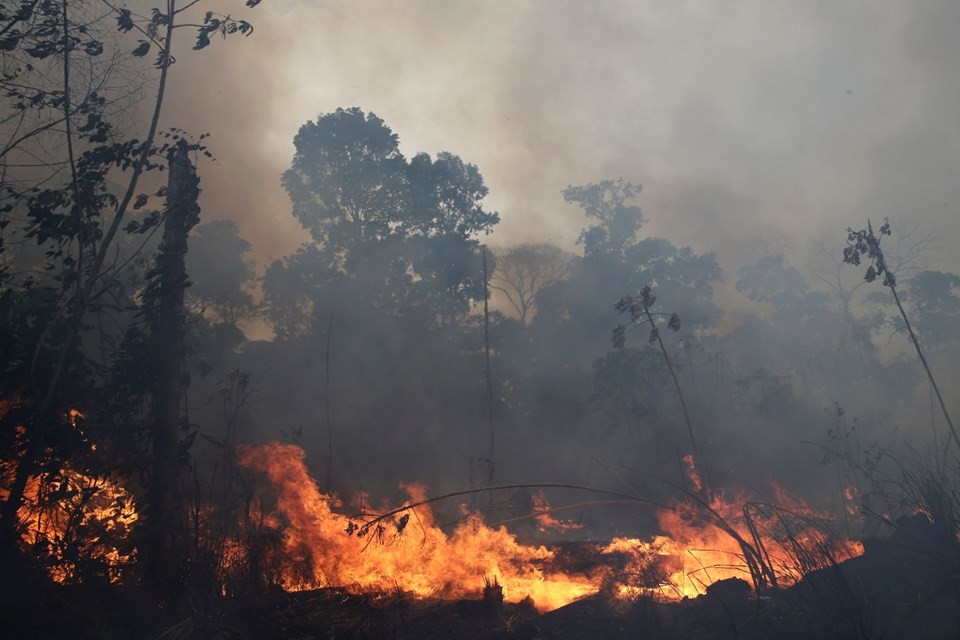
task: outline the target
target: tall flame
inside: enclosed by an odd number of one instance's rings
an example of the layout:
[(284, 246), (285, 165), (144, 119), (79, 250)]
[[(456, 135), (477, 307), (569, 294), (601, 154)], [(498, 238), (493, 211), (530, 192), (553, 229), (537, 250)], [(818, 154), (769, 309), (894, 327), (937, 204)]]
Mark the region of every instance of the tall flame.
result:
[[(483, 590), (484, 578), (497, 578), (507, 600), (517, 601), (529, 596), (540, 610), (553, 609), (596, 591), (596, 581), (585, 576), (573, 576), (548, 572), (543, 566), (554, 554), (543, 546), (522, 546), (505, 528), (491, 529), (474, 514), (447, 536), (438, 526), (430, 509), (423, 507), (413, 508), (411, 517), (367, 534), (377, 539), (346, 535), (351, 519), (332, 510), (340, 505), (337, 500), (320, 492), (303, 463), (304, 453), (299, 447), (275, 443), (257, 447), (240, 447), (239, 456), (242, 465), (265, 474), (275, 489), (276, 511), (283, 515), (282, 544), (291, 563), (282, 577), (285, 587), (294, 589), (338, 585), (352, 586), (364, 590), (402, 589), (423, 597), (455, 598), (476, 595)], [(426, 491), (421, 485), (405, 485), (412, 502), (422, 500)]]
[[(550, 610), (599, 591), (626, 598), (648, 593), (664, 598), (692, 597), (704, 593), (710, 584), (734, 576), (777, 587), (793, 584), (807, 572), (863, 553), (859, 543), (831, 538), (823, 533), (826, 517), (774, 487), (774, 503), (756, 503), (736, 494), (698, 492), (657, 512), (662, 534), (649, 540), (617, 538), (607, 544), (571, 543), (567, 546), (523, 544), (503, 526), (487, 526), (478, 514), (470, 514), (447, 534), (426, 504), (394, 511), (395, 516), (357, 520), (338, 512), (342, 505), (336, 497), (321, 492), (305, 466), (303, 450), (293, 444), (273, 444), (237, 447), (239, 465), (263, 477), (237, 532), (214, 544), (216, 563), (226, 585), (232, 575), (260, 576), (292, 590), (337, 586), (357, 591), (405, 591), (424, 598), (464, 598), (481, 596), (487, 583), (500, 585), (505, 600), (519, 601), (529, 597), (539, 610)], [(130, 530), (139, 517), (130, 494), (113, 479), (91, 477), (67, 468), (52, 477), (30, 479), (19, 514), (25, 543), (40, 552), (54, 580), (67, 583), (79, 578), (79, 562), (90, 561), (112, 581), (119, 581), (135, 556)], [(542, 492), (533, 497), (533, 517), (541, 529), (570, 530), (576, 524), (552, 518), (550, 506)], [(425, 501), (426, 487), (416, 484), (403, 485), (410, 506)], [(202, 521), (214, 513), (211, 505), (197, 513)]]
[[(295, 445), (275, 444), (239, 448), (240, 465), (264, 475), (270, 484), (270, 495), (262, 495), (260, 503), (275, 506), (254, 516), (280, 535), (283, 559), (279, 572), (283, 585), (290, 590), (342, 585), (360, 590), (404, 590), (422, 597), (456, 598), (480, 595), (485, 578), (498, 580), (508, 601), (530, 597), (539, 610), (553, 609), (614, 584), (614, 592), (626, 597), (648, 592), (676, 598), (701, 594), (711, 582), (730, 577), (751, 578), (744, 548), (732, 534), (757, 548), (769, 566), (772, 580), (781, 585), (793, 583), (818, 563), (835, 562), (863, 552), (856, 543), (833, 543), (812, 524), (820, 515), (795, 500), (790, 512), (748, 504), (744, 499), (728, 500), (718, 493), (708, 505), (685, 501), (658, 513), (663, 534), (648, 541), (620, 538), (596, 549), (600, 559), (587, 573), (560, 570), (555, 551), (542, 545), (523, 545), (503, 527), (491, 528), (474, 514), (447, 535), (437, 524), (431, 510), (425, 506), (414, 507), (392, 520), (381, 520), (371, 527), (359, 527), (348, 517), (334, 511), (341, 506), (337, 498), (321, 493), (305, 467), (303, 451)], [(426, 495), (423, 485), (405, 485), (411, 504), (421, 502)], [(618, 572), (614, 555), (627, 562)], [(534, 513), (543, 516), (543, 502)]]

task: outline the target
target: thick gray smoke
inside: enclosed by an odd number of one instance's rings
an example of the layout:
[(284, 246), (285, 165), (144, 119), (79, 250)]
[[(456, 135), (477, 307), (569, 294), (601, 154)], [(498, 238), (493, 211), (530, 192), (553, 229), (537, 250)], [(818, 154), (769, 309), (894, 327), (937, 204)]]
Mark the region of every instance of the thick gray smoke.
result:
[[(821, 496), (835, 488), (815, 463), (878, 443), (925, 442), (932, 421), (941, 445), (945, 434), (881, 284), (862, 285), (862, 270), (839, 264), (847, 229), (891, 217), (895, 235), (883, 242), (899, 265), (904, 294), (940, 375), (954, 376), (959, 258), (950, 242), (959, 238), (960, 77), (955, 73), (960, 7), (953, 2), (606, 2), (265, 2), (249, 17), (257, 31), (193, 53), (185, 40), (172, 73), (163, 125), (209, 133), (216, 162), (201, 162), (203, 219), (235, 222), (198, 228), (192, 262), (198, 330), (192, 398), (197, 422), (253, 441), (284, 437), (304, 443), (314, 469), (325, 470), (330, 428), (334, 445), (333, 488), (384, 491), (404, 480), (423, 480), (440, 489), (482, 483), (490, 474), (478, 242), (491, 245), (490, 270), (520, 243), (547, 243), (573, 256), (563, 278), (540, 291), (526, 325), (517, 320), (502, 292), (495, 295), (490, 334), (498, 481), (582, 481), (622, 489), (626, 478), (644, 491), (665, 492), (657, 477), (679, 483), (682, 456), (691, 448), (672, 382), (647, 327), (629, 335), (626, 351), (609, 350), (617, 299), (652, 284), (662, 312), (677, 312), (683, 324), (678, 334), (661, 327), (715, 482), (760, 485), (771, 479)], [(378, 115), (397, 136), (405, 161), (447, 151), (476, 166), (490, 192), (482, 206), (502, 216), (489, 237), (458, 238), (456, 259), (434, 244), (437, 227), (409, 233), (421, 244), (377, 246), (353, 261), (310, 240), (280, 182), (294, 155), (294, 137), (304, 123), (351, 106)], [(591, 214), (588, 191), (563, 191), (570, 185), (593, 185), (623, 177), (602, 201), (609, 209)], [(224, 394), (241, 370), (247, 372), (250, 396)], [(862, 419), (855, 446), (849, 428), (855, 415)], [(626, 183), (644, 187), (617, 202)], [(461, 306), (451, 311), (441, 299), (448, 294)]]

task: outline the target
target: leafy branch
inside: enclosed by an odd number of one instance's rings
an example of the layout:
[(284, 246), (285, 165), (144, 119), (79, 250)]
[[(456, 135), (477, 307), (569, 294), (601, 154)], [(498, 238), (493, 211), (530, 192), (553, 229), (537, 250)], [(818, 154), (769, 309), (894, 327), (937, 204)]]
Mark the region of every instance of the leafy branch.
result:
[(896, 276), (889, 268), (880, 245), (882, 237), (892, 235), (889, 220), (885, 221), (876, 234), (868, 218), (866, 229), (855, 231), (848, 227), (847, 247), (843, 249), (843, 262), (860, 267), (863, 256), (869, 264), (864, 278), (869, 284), (882, 276), (884, 286), (889, 287), (915, 349), (931, 384), (956, 445), (960, 450), (960, 438), (953, 424), (938, 386), (896, 290)]
[[(626, 296), (616, 303), (615, 308), (619, 313), (629, 313), (632, 330), (649, 324), (650, 328), (648, 343), (657, 343), (666, 363), (681, 405), (683, 416), (686, 424), (694, 458), (701, 467), (702, 486), (697, 489), (709, 493), (704, 464), (696, 439), (683, 393), (670, 358), (660, 335), (660, 331), (656, 318), (668, 317), (666, 327), (676, 333), (682, 325), (678, 314), (655, 313), (651, 310), (656, 301), (650, 286), (646, 284), (638, 297)], [(627, 328), (622, 323), (613, 330), (611, 338), (614, 348), (620, 349), (624, 347)]]

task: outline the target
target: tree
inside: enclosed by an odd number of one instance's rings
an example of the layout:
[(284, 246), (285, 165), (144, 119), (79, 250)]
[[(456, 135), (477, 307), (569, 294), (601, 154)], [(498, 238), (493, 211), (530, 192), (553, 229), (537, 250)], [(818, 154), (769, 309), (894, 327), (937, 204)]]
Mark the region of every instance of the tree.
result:
[[(768, 313), (751, 315), (726, 337), (736, 347), (741, 376), (737, 383), (742, 396), (758, 383), (764, 394), (778, 386), (769, 387), (765, 382), (772, 374), (767, 369), (775, 362), (777, 369), (772, 373), (773, 378), (787, 377), (803, 383), (812, 382), (820, 388), (838, 389), (862, 379), (864, 369), (876, 363), (869, 339), (853, 353), (845, 317), (829, 304), (829, 294), (811, 288), (807, 278), (781, 255), (766, 255), (739, 269), (735, 288), (750, 299), (768, 306)], [(769, 404), (767, 399), (756, 404)]]
[(639, 195), (643, 187), (625, 181), (621, 178), (582, 186), (570, 186), (562, 192), (566, 202), (578, 204), (586, 215), (597, 222), (581, 231), (578, 241), (584, 248), (584, 256), (620, 253), (633, 244), (637, 233), (645, 220), (639, 207), (626, 203)]
[(190, 240), (192, 250), (187, 257), (187, 269), (190, 274), (191, 285), (187, 292), (188, 298), (192, 300), (198, 312), (216, 322), (234, 324), (239, 320), (252, 314), (255, 306), (251, 292), (254, 282), (254, 271), (251, 262), (246, 256), (252, 249), (250, 243), (240, 236), (238, 224), (229, 220), (219, 220), (197, 226)]
[[(928, 349), (939, 350), (960, 343), (960, 275), (947, 272), (924, 270), (905, 281), (906, 288), (904, 298), (911, 311), (911, 316), (915, 318), (914, 327), (921, 342)], [(898, 329), (905, 330), (903, 323), (898, 323)]]
[[(296, 149), (291, 168), (284, 174), (283, 183), (291, 198), (294, 214), (311, 234), (315, 242), (268, 270), (265, 291), (272, 307), (271, 316), (291, 328), (305, 322), (293, 320), (298, 310), (316, 309), (316, 301), (335, 291), (340, 295), (357, 295), (384, 313), (426, 325), (441, 324), (469, 310), (470, 302), (482, 299), (483, 285), (478, 234), (488, 233), (499, 219), (498, 213), (485, 211), (482, 202), (488, 191), (477, 168), (446, 152), (438, 154), (435, 160), (422, 152), (408, 162), (399, 149), (399, 139), (375, 114), (367, 114), (355, 107), (331, 112), (303, 125), (293, 141)], [(289, 295), (277, 286), (297, 282), (302, 293)]]
[(888, 266), (881, 244), (881, 239), (892, 234), (888, 220), (875, 233), (869, 220), (866, 229), (860, 230), (848, 229), (847, 244), (843, 252), (843, 263), (860, 266), (862, 257), (866, 259), (869, 265), (864, 276), (866, 282), (871, 283), (881, 276), (883, 285), (889, 288), (906, 330), (914, 346), (919, 359), (926, 373), (956, 446), (960, 449), (960, 437), (954, 426), (939, 388), (898, 294), (896, 275)]
[[(3, 329), (27, 338), (2, 355), (7, 362), (0, 385), (3, 397), (16, 398), (19, 436), (14, 452), (19, 461), (0, 513), (0, 553), (14, 548), (18, 538), (18, 512), (30, 477), (59, 470), (72, 452), (62, 444), (76, 439), (65, 437), (70, 410), (98, 395), (104, 383), (84, 346), (98, 315), (104, 314), (126, 261), (116, 260), (120, 232), (150, 232), (160, 222), (160, 214), (142, 221), (130, 220), (130, 214), (166, 192), (138, 193), (143, 174), (164, 168), (169, 142), (160, 145), (159, 124), (168, 78), (175, 61), (172, 53), (173, 35), (184, 28), (195, 32), (195, 50), (210, 45), (210, 34), (250, 34), (250, 24), (209, 10), (195, 21), (184, 21), (186, 10), (201, 11), (202, 5), (191, 1), (178, 8), (177, 0), (168, 0), (145, 17), (106, 2), (120, 32), (136, 32), (143, 37), (131, 54), (141, 58), (154, 50), (153, 67), (159, 72), (151, 117), (143, 138), (125, 138), (110, 119), (123, 106), (96, 90), (76, 87), (75, 60), (103, 56), (107, 48), (90, 30), (102, 21), (89, 13), (101, 4), (75, 1), (5, 3), (0, 31), (6, 60), (25, 62), (3, 78), (16, 85), (17, 73), (35, 71), (34, 61), (59, 61), (60, 74), (36, 75), (48, 84), (31, 86), (21, 97), (7, 92), (16, 102), (14, 115), (3, 123), (14, 131), (5, 138), (2, 214), (19, 213), (13, 227), (8, 216), (0, 220), (0, 227), (6, 227), (1, 243), (32, 241), (41, 251), (35, 263), (16, 273), (0, 273), (4, 295)], [(9, 180), (14, 148), (30, 154), (40, 134), (59, 138), (55, 156), (38, 157), (42, 179), (23, 183)], [(185, 134), (176, 130), (167, 135), (168, 141), (178, 142)], [(30, 121), (29, 137), (18, 133)], [(117, 192), (114, 186), (121, 180), (124, 186)], [(109, 356), (121, 361), (123, 352)], [(204, 152), (199, 143), (190, 147)]]
[(555, 284), (564, 278), (569, 268), (572, 256), (553, 244), (523, 244), (498, 253), (493, 277), (495, 284), (491, 287), (504, 294), (510, 304), (517, 313), (522, 324), (527, 324), (536, 310), (536, 300), (541, 291)]
[(568, 201), (580, 207), (588, 221), (579, 238), (582, 255), (573, 257), (563, 278), (540, 290), (536, 297), (536, 311), (527, 330), (502, 355), (501, 369), (510, 372), (504, 383), (510, 388), (510, 401), (531, 429), (550, 424), (553, 433), (564, 432), (571, 438), (595, 443), (598, 431), (608, 435), (603, 441), (623, 443), (627, 437), (637, 445), (636, 449), (619, 446), (609, 453), (627, 464), (636, 464), (639, 455), (645, 468), (667, 472), (675, 445), (687, 446), (674, 435), (681, 433), (668, 424), (674, 414), (657, 410), (674, 390), (665, 361), (641, 349), (611, 350), (610, 331), (620, 320), (613, 304), (627, 291), (642, 291), (647, 285), (657, 290), (659, 299), (671, 299), (672, 310), (685, 320), (679, 332), (663, 336), (664, 346), (680, 377), (693, 371), (688, 365), (692, 352), (684, 346), (698, 342), (698, 333), (721, 316), (713, 301), (713, 283), (722, 275), (713, 255), (699, 255), (688, 248), (678, 247), (665, 238), (642, 237), (644, 217), (637, 203), (641, 187), (619, 179), (567, 188), (564, 193)]
[[(849, 272), (844, 267), (840, 249), (830, 237), (819, 237), (812, 241), (814, 257), (808, 267), (809, 274), (830, 292), (838, 303), (844, 323), (840, 336), (844, 342), (853, 342), (857, 349), (864, 371), (868, 371), (867, 356), (872, 349), (870, 333), (878, 328), (876, 318), (860, 317), (855, 313), (858, 292), (867, 282), (863, 279), (850, 279)], [(926, 229), (921, 223), (907, 219), (899, 224), (902, 229), (887, 252), (887, 267), (903, 281), (927, 268), (931, 253), (937, 245), (937, 235)]]
[(342, 266), (350, 257), (350, 251), (371, 241), (383, 240), (392, 235), (402, 216), (405, 192), (404, 177), (406, 162), (399, 149), (397, 136), (374, 114), (366, 114), (355, 107), (347, 110), (340, 109), (303, 125), (294, 138), (295, 152), (291, 168), (284, 173), (282, 182), (293, 203), (293, 214), (312, 235), (316, 243), (329, 247)]
[(148, 285), (146, 299), (156, 310), (149, 314), (152, 319), (150, 360), (157, 379), (153, 392), (153, 451), (152, 470), (148, 500), (148, 515), (151, 525), (145, 550), (149, 574), (154, 584), (165, 590), (174, 588), (176, 569), (180, 559), (177, 549), (177, 532), (176, 481), (180, 471), (179, 442), (181, 427), (180, 413), (184, 387), (182, 369), (186, 353), (184, 345), (185, 322), (184, 297), (187, 281), (185, 260), (188, 232), (199, 220), (199, 180), (188, 156), (188, 145), (182, 140), (171, 150), (169, 158), (169, 184), (163, 236), (154, 280)]
[(656, 286), (662, 299), (676, 300), (676, 310), (685, 320), (683, 336), (687, 336), (720, 317), (720, 311), (713, 302), (713, 283), (722, 276), (713, 254), (697, 255), (688, 247), (677, 247), (665, 238), (638, 238), (644, 219), (641, 209), (633, 203), (640, 192), (641, 187), (619, 179), (568, 188), (563, 192), (567, 201), (579, 205), (592, 224), (582, 230), (578, 243), (583, 247), (583, 255), (572, 261), (565, 278), (542, 290), (538, 296), (538, 311), (533, 323), (538, 333), (551, 336), (550, 340), (568, 345), (563, 354), (555, 354), (585, 366), (609, 345), (604, 337), (616, 322), (616, 316), (609, 301), (619, 299), (625, 290), (640, 291), (645, 285)]

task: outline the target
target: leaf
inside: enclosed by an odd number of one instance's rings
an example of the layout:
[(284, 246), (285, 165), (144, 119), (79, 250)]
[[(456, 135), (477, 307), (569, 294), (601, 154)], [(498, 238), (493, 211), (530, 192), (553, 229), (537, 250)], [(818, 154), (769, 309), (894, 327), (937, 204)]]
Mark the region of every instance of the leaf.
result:
[(650, 334), (648, 339), (648, 343), (653, 343), (659, 339), (659, 332), (658, 328), (654, 327), (650, 330)]
[(89, 55), (93, 56), (97, 56), (103, 53), (104, 49), (102, 43), (96, 40), (91, 40), (83, 44), (83, 48), (85, 52)]
[(645, 308), (650, 308), (654, 304), (656, 299), (652, 292), (650, 285), (645, 285), (641, 292), (641, 302)]
[(625, 344), (625, 328), (622, 324), (616, 326), (612, 332), (611, 339), (614, 348), (619, 349), (623, 348)]
[(133, 208), (137, 210), (141, 208), (147, 204), (149, 197), (145, 194), (139, 194), (136, 198)]
[(127, 32), (133, 29), (135, 25), (132, 19), (130, 10), (126, 9), (121, 9), (117, 18), (118, 26), (118, 30), (122, 32)]
[(872, 282), (877, 278), (877, 274), (872, 264), (868, 269), (865, 275), (865, 279), (868, 283)]
[(146, 41), (142, 40), (137, 40), (140, 44), (133, 50), (132, 55), (136, 57), (145, 57), (150, 50), (150, 43)]
[(676, 332), (681, 328), (681, 322), (679, 317), (677, 313), (673, 313), (670, 317), (668, 324), (668, 328)]

